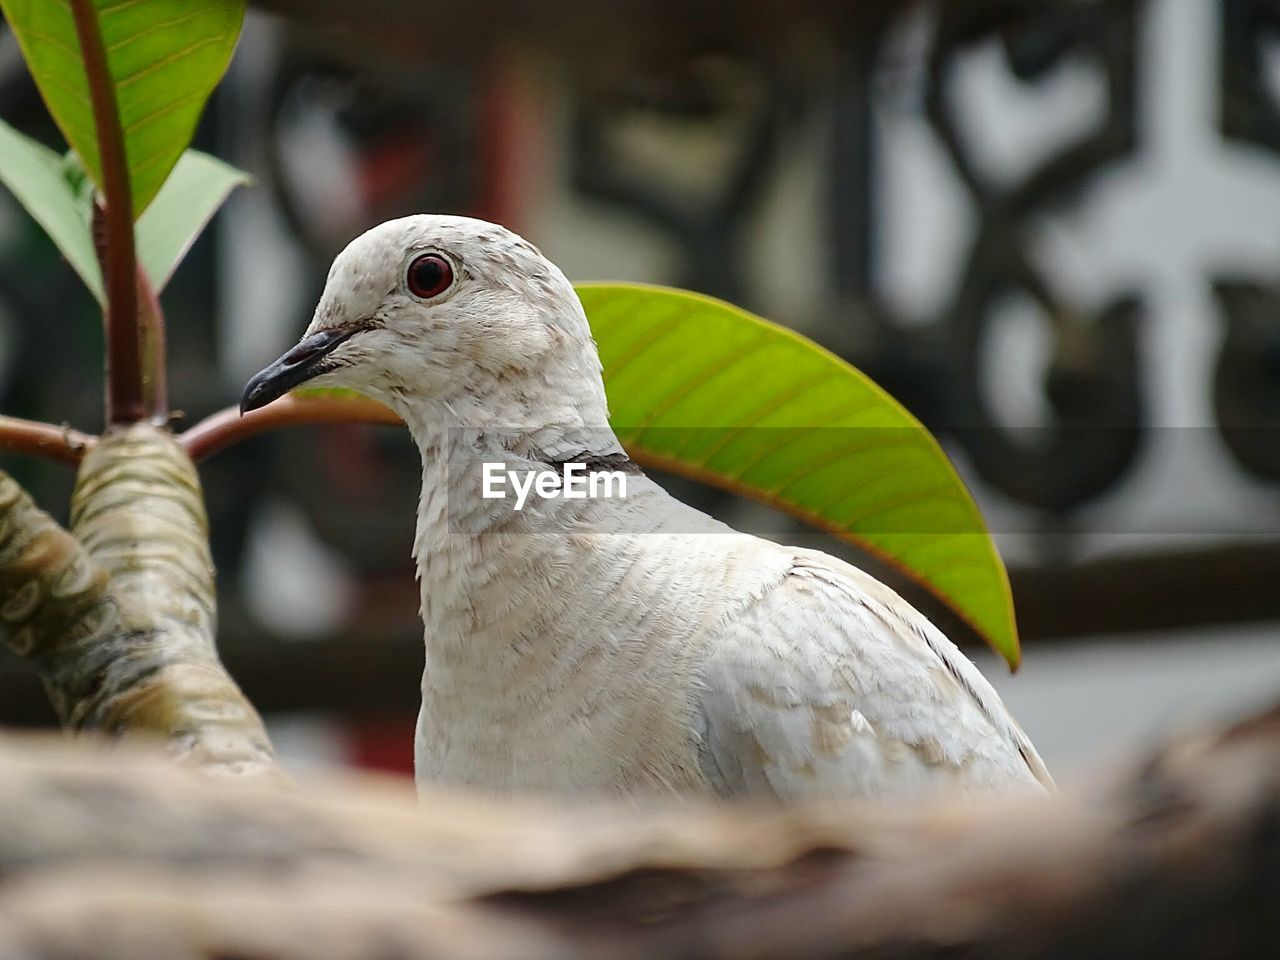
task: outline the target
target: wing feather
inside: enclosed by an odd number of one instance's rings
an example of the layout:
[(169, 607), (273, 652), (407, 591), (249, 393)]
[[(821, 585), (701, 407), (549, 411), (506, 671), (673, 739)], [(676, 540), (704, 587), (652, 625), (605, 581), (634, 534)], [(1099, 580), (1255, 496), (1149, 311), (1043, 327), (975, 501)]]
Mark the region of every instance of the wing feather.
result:
[(934, 625), (887, 587), (856, 568), (816, 551), (795, 550), (793, 562), (782, 581), (725, 620), (713, 636), (699, 694), (700, 758), (704, 771), (719, 792), (731, 796), (771, 796), (788, 800), (809, 797), (917, 797), (937, 788), (977, 792), (1053, 786), (1039, 755), (981, 673)]

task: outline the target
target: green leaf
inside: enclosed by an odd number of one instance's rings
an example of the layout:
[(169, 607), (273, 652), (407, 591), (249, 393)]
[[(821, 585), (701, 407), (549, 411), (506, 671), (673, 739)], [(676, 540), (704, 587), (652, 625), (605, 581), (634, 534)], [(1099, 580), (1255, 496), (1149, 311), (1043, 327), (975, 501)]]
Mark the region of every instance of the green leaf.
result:
[(938, 443), (911, 414), (861, 372), (806, 338), (718, 300), (681, 291), (631, 284), (586, 284), (577, 287), (599, 345), (613, 426), (625, 447), (639, 462), (677, 472), (776, 506), (848, 540), (894, 564), (960, 614), (1014, 669), (1021, 658), (1007, 574), (974, 501)]
[(0, 120), (0, 180), (46, 232), (99, 301), (103, 300), (102, 278), (92, 240), (87, 205), (82, 202), (77, 176), (62, 156)]
[[(235, 188), (252, 182), (251, 175), (203, 152), (187, 149), (151, 205), (134, 226), (137, 256), (156, 294), (162, 290), (194, 241)], [(84, 182), (87, 176), (74, 153), (67, 153), (65, 160), (72, 177)], [(78, 197), (86, 223), (91, 215), (92, 193), (85, 188)]]
[[(244, 16), (245, 0), (94, 0), (124, 136), (135, 219), (147, 208), (191, 139), (204, 104), (228, 66)], [(88, 84), (69, 0), (0, 0), (2, 9), (21, 46), (25, 58), (53, 118), (95, 182), (101, 188), (102, 172)]]
[(138, 221), (135, 230), (138, 258), (157, 293), (162, 289), (191, 245), (218, 209), (236, 187), (253, 182), (250, 175), (213, 157), (195, 150), (188, 150), (183, 155), (151, 205)]
[(314, 399), (367, 400), (365, 396), (354, 389), (342, 387), (311, 387), (305, 386), (293, 389), (289, 392), (290, 396)]
[[(74, 153), (60, 155), (0, 120), (0, 180), (45, 230), (99, 302), (104, 302), (102, 278), (93, 244), (90, 225), (92, 196), (84, 171)], [(250, 175), (206, 154), (191, 149), (184, 154), (154, 202), (135, 226), (139, 259), (158, 294), (190, 246), (234, 188), (252, 181)]]

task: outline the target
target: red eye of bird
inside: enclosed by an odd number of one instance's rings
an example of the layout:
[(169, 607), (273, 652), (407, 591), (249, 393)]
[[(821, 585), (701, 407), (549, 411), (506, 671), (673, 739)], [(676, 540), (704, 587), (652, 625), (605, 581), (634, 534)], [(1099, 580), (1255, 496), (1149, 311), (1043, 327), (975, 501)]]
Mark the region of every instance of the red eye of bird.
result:
[(407, 270), (407, 284), (409, 289), (415, 296), (425, 299), (434, 297), (445, 291), (453, 283), (453, 274), (452, 267), (446, 259), (436, 254), (426, 254), (413, 260)]

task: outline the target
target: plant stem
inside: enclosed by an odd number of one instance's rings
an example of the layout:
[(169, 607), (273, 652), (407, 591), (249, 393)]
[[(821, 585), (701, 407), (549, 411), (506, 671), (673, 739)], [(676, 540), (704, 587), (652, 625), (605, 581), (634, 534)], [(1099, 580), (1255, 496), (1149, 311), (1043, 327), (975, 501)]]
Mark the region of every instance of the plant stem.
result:
[(263, 432), (280, 427), (313, 424), (359, 423), (375, 425), (399, 425), (403, 422), (396, 414), (375, 401), (360, 397), (324, 396), (286, 396), (266, 406), (241, 416), (237, 407), (229, 407), (199, 422), (179, 436), (178, 440), (192, 460), (198, 462), (238, 442)]
[(139, 329), (141, 340), (142, 382), (142, 396), (150, 419), (157, 424), (167, 420), (168, 409), (167, 372), (165, 360), (165, 328), (163, 312), (157, 296), (144, 269), (138, 264), (136, 270)]
[(69, 0), (88, 82), (102, 170), (105, 229), (101, 254), (107, 301), (105, 316), (106, 340), (106, 419), (109, 426), (143, 420), (150, 413), (143, 390), (142, 351), (143, 332), (137, 308), (137, 270), (133, 228), (132, 203), (123, 133), (120, 127), (113, 79), (110, 74), (93, 0)]
[(98, 438), (66, 427), (0, 415), (0, 450), (36, 456), (73, 466), (78, 465), (85, 453)]

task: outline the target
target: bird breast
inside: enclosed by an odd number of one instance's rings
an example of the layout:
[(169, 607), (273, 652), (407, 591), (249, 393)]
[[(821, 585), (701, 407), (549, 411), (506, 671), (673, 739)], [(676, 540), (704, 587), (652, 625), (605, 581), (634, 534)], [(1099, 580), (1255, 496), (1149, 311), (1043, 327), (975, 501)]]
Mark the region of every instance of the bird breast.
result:
[[(419, 556), (426, 654), (416, 746), (418, 781), (479, 787), (490, 791), (588, 795), (671, 791), (685, 796), (710, 792), (698, 760), (696, 701), (706, 640), (724, 618), (726, 603), (783, 575), (779, 560), (726, 562), (728, 541), (751, 542), (689, 509), (689, 517), (664, 521), (683, 528), (680, 533), (605, 533), (599, 518), (580, 517), (583, 533), (461, 533), (444, 525), (425, 494), (419, 532)], [(631, 508), (643, 507), (644, 496), (635, 496)], [(689, 532), (699, 524), (711, 532)]]

